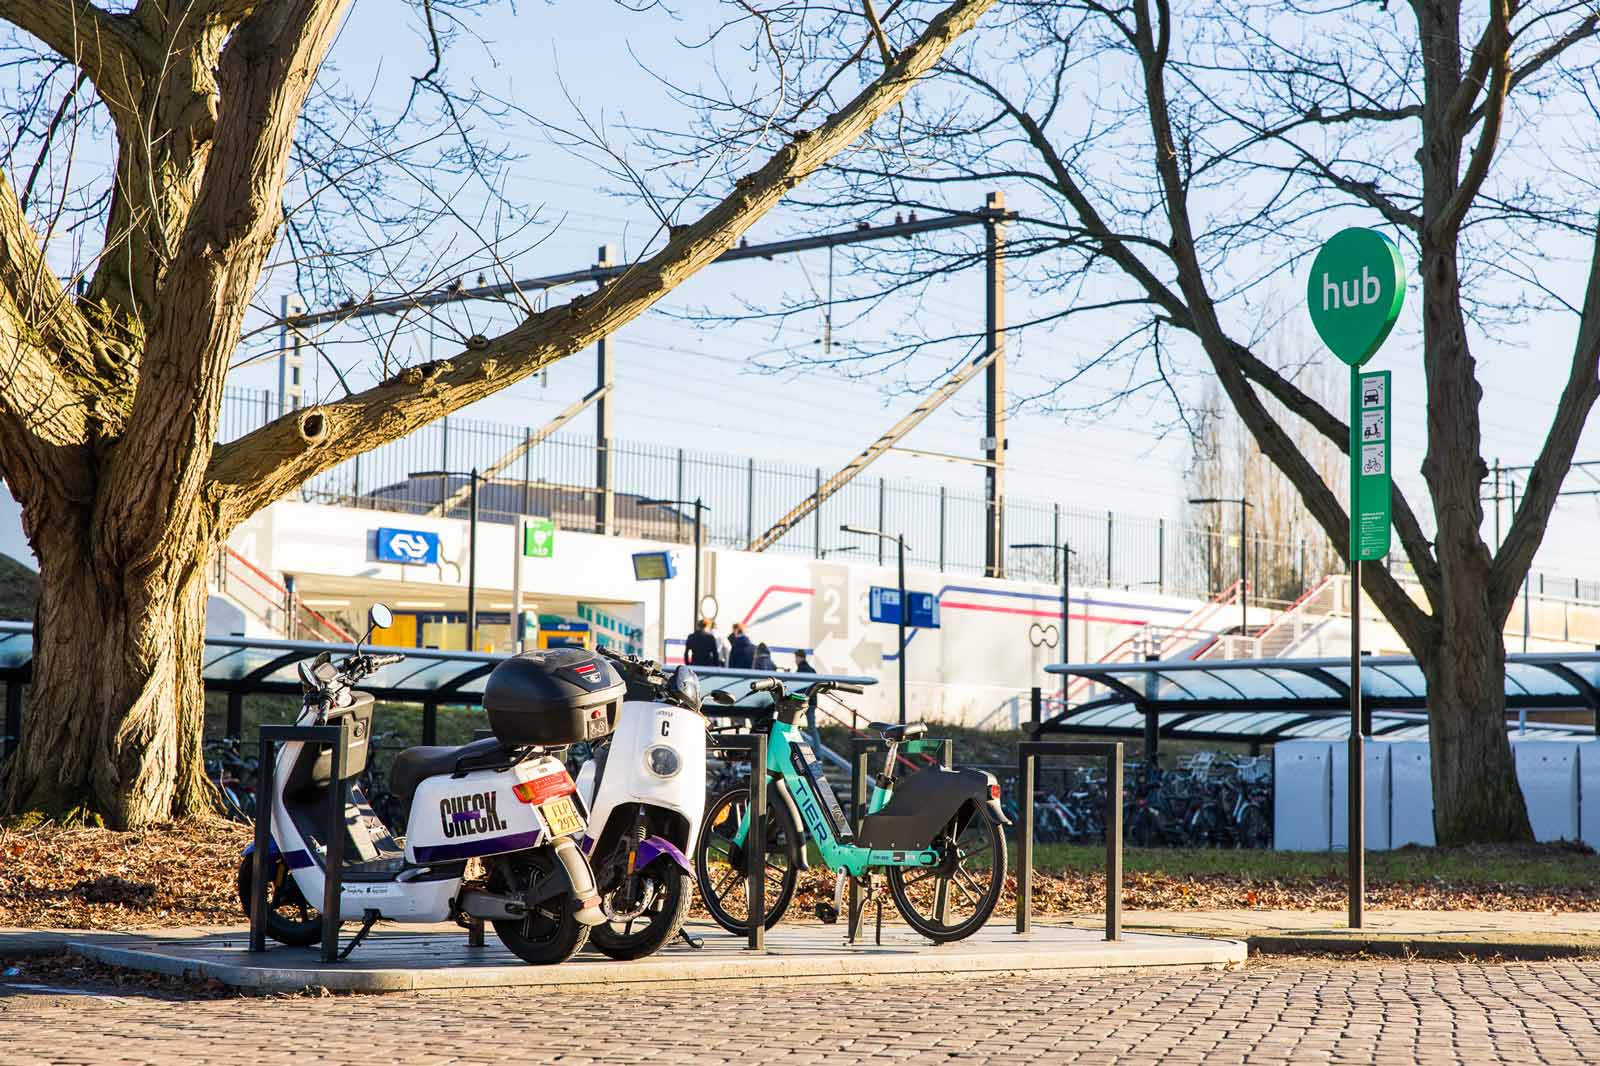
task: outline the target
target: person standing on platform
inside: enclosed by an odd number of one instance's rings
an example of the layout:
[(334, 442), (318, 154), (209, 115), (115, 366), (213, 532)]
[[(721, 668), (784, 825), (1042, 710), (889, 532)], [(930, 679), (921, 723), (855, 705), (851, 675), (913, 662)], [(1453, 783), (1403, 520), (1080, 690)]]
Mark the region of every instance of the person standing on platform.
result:
[(734, 669), (753, 669), (756, 655), (756, 648), (740, 623), (734, 623), (732, 627), (727, 658), (728, 667)]
[(698, 624), (694, 633), (689, 636), (685, 642), (687, 663), (693, 666), (721, 666), (723, 662), (715, 636), (711, 631), (712, 623), (707, 619), (702, 619)]
[(802, 649), (797, 649), (794, 654), (795, 664), (795, 672), (802, 673), (815, 673), (817, 672), (808, 659), (806, 652)]

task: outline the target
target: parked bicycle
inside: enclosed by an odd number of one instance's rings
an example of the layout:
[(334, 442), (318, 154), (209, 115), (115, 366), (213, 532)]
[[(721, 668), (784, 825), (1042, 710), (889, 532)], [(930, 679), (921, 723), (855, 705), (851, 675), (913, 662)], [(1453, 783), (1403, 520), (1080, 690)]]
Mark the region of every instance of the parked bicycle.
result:
[(203, 746), (203, 758), (206, 773), (217, 790), (217, 808), (220, 815), (233, 821), (253, 823), (256, 807), (256, 792), (259, 775), (259, 759), (243, 755), (240, 738), (225, 737), (220, 739), (205, 742)]
[[(740, 784), (716, 797), (707, 812), (696, 850), (697, 877), (702, 898), (713, 918), (727, 931), (745, 936), (753, 919), (744, 887), (753, 861), (762, 861), (766, 879), (763, 922), (769, 929), (782, 918), (794, 896), (800, 869), (809, 865), (805, 842), (807, 833), (824, 865), (836, 873), (835, 898), (841, 900), (846, 877), (858, 882), (862, 907), (875, 900), (880, 875), (904, 921), (920, 934), (937, 942), (960, 940), (982, 928), (998, 901), (1006, 878), (1005, 825), (997, 780), (986, 771), (927, 766), (895, 780), (900, 747), (927, 732), (925, 724), (871, 724), (887, 745), (882, 772), (876, 776), (859, 835), (853, 831), (810, 746), (795, 724), (806, 708), (806, 696), (788, 693), (778, 678), (753, 681), (750, 691), (768, 693), (774, 703), (770, 712), (753, 714), (750, 729), (768, 734), (766, 771), (772, 779), (765, 832), (766, 854), (758, 858), (745, 854), (750, 827), (747, 784)], [(861, 693), (858, 687), (837, 682), (817, 682), (811, 690)], [(837, 919), (838, 904), (819, 908), (819, 917)], [(853, 931), (862, 911), (849, 916)]]

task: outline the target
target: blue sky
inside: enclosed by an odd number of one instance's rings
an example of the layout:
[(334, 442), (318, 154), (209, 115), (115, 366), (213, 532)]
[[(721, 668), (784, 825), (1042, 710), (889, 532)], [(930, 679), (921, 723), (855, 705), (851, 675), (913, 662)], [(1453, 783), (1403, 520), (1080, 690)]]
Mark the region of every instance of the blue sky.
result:
[[(731, 308), (740, 298), (769, 305), (822, 284), (827, 254), (815, 251), (796, 261), (709, 268), (615, 338), (618, 373), (616, 433), (623, 438), (837, 468), (914, 402), (905, 389), (938, 377), (953, 353), (931, 353), (874, 379), (849, 381), (827, 372), (765, 374), (751, 371), (751, 356), (820, 338), (820, 315), (798, 316), (779, 329), (759, 322), (700, 330), (674, 316), (701, 306)], [(678, 43), (703, 31), (717, 4), (683, 0), (677, 22), (656, 11), (637, 15), (610, 3), (559, 0), (504, 6), (474, 25), (491, 43), (487, 50), (462, 45), (455, 67), (543, 119), (570, 125), (577, 106), (625, 140), (628, 123), (673, 128), (689, 118), (656, 79), (691, 85), (709, 77), (706, 54)], [(1010, 491), (1016, 495), (1132, 514), (1179, 517), (1187, 442), (1153, 436), (1151, 406), (1137, 400), (1108, 415), (1070, 419), (1026, 407), (1010, 415)], [(507, 192), (514, 200), (543, 205), (544, 242), (511, 264), (521, 277), (587, 266), (602, 242), (632, 253), (654, 228), (653, 216), (594, 165), (555, 145), (527, 122), (498, 131), (525, 158), (513, 167)], [(1481, 336), (1475, 344), (1485, 391), (1485, 457), (1513, 464), (1531, 462), (1544, 433), (1556, 390), (1565, 375), (1574, 322), (1554, 314), (1516, 329), (1514, 341)], [(397, 107), (412, 72), (425, 66), (416, 33), (395, 18), (397, 3), (358, 4), (333, 54), (351, 84), (377, 79), (376, 107)], [(1418, 469), (1424, 448), (1417, 306), (1413, 298), (1374, 367), (1395, 371), (1395, 469), (1419, 510), (1425, 505)], [(593, 385), (593, 355), (586, 351), (474, 407), (472, 416), (536, 426)], [(931, 329), (976, 330), (983, 324), (982, 272), (973, 270), (944, 284), (920, 306), (891, 307), (850, 328), (868, 342), (883, 338), (906, 316)], [(1058, 379), (1094, 341), (1065, 331), (1025, 330), (1010, 339), (1009, 376), (1013, 395), (1043, 390)], [(1588, 575), (1600, 498), (1579, 498), (1560, 505), (1540, 566)], [(983, 431), (981, 380), (916, 430), (906, 443), (921, 449), (975, 454)], [(980, 470), (891, 456), (872, 472), (981, 491)], [(750, 234), (754, 241), (807, 232), (815, 223), (794, 209), (779, 209)], [(1050, 312), (1050, 306), (1012, 285), (1007, 306), (1013, 322)], [(275, 380), (270, 364), (237, 371), (233, 383), (263, 388)], [(334, 377), (319, 363), (308, 365), (310, 392), (336, 396)], [(1089, 377), (1072, 396), (1097, 399), (1115, 387), (1118, 379)], [(1600, 458), (1600, 438), (1591, 427), (1579, 455)], [(1561, 263), (1562, 280), (1581, 287), (1581, 272)], [(337, 356), (348, 370), (362, 361), (347, 350)], [(1302, 296), (1287, 284), (1280, 298), (1298, 303)], [(371, 373), (357, 368), (352, 384), (368, 383)], [(473, 325), (489, 332), (480, 308)], [(1590, 484), (1574, 473), (1569, 488)]]

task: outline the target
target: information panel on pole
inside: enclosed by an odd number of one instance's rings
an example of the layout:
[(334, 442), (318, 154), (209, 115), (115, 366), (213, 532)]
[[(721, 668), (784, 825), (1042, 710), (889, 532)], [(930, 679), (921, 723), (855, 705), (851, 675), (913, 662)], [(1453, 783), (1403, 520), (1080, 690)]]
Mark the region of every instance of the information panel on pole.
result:
[(1363, 926), (1364, 894), (1364, 740), (1361, 667), (1361, 606), (1362, 562), (1383, 559), (1390, 549), (1391, 509), (1391, 374), (1387, 371), (1362, 372), (1361, 367), (1376, 353), (1390, 333), (1401, 309), (1405, 287), (1405, 272), (1398, 247), (1384, 235), (1369, 229), (1352, 228), (1339, 231), (1322, 246), (1313, 262), (1307, 285), (1307, 305), (1316, 331), (1331, 351), (1350, 368), (1349, 454), (1350, 466), (1350, 732), (1348, 762), (1348, 842), (1349, 924), (1353, 929)]
[(1352, 561), (1382, 560), (1388, 555), (1391, 543), (1390, 398), (1390, 371), (1358, 372), (1352, 373), (1352, 387), (1350, 427), (1351, 487), (1350, 528)]

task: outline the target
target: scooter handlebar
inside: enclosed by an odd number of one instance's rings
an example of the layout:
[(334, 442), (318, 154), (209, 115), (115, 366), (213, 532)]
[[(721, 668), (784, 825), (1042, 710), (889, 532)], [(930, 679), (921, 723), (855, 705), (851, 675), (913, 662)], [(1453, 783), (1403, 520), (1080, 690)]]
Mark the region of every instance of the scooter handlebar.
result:
[(769, 692), (782, 696), (784, 689), (783, 683), (775, 678), (768, 677), (751, 681), (750, 692)]

